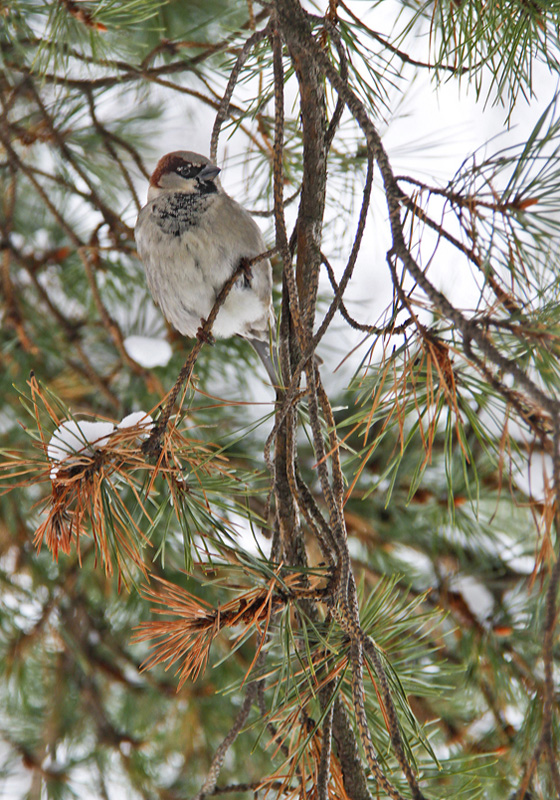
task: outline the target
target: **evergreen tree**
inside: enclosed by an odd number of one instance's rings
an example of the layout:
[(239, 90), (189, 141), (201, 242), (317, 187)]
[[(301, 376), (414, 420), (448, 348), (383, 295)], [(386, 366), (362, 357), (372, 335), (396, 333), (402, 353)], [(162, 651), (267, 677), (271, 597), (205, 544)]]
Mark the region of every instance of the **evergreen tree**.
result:
[[(397, 174), (382, 135), (420, 74), (501, 107), (507, 121), (521, 98), (532, 111), (534, 72), (558, 74), (558, 3), (547, 0), (371, 4), (270, 1), (14, 0), (0, 4), (1, 356), (2, 446), (0, 652), (0, 796), (7, 798), (201, 798), (221, 794), (237, 798), (477, 798), (560, 798), (558, 696), (558, 539), (560, 524), (560, 326), (557, 236), (560, 217), (560, 116), (555, 96), (517, 147), (490, 141), (444, 180)], [(165, 149), (191, 149), (210, 112), (214, 120), (207, 155), (222, 165), (225, 188), (257, 216), (273, 255), (277, 328), (271, 345), (280, 369), (279, 387), (261, 387), (261, 367), (245, 341), (187, 341), (167, 327), (150, 299), (132, 233), (151, 169)], [(389, 286), (387, 307), (381, 316), (350, 299), (354, 287)], [(207, 333), (238, 272), (205, 322)], [(372, 27), (388, 17), (393, 16), (385, 34)]]

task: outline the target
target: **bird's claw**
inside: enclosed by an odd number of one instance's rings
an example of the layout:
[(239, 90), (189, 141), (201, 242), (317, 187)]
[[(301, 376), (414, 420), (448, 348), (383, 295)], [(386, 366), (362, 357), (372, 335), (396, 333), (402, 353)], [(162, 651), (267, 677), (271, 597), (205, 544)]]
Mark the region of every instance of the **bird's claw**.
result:
[(211, 332), (204, 331), (204, 325), (206, 324), (206, 320), (203, 318), (201, 318), (201, 324), (197, 331), (196, 336), (197, 340), (204, 344), (215, 345), (215, 339)]
[(246, 285), (250, 286), (253, 278), (253, 273), (250, 261), (247, 257), (243, 257), (240, 259), (239, 268), (242, 273), (243, 273), (245, 286)]

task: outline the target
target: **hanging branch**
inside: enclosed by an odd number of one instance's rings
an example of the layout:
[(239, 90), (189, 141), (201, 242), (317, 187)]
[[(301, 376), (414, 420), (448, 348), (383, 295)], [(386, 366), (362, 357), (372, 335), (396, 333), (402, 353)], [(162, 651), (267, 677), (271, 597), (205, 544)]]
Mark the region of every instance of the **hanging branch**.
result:
[[(283, 187), (284, 88), (284, 82), (282, 58), (282, 45), (278, 30), (274, 30), (271, 39), (273, 58), (275, 117), (275, 134), (273, 152), (273, 181), (276, 245), (283, 264), (282, 305), (279, 338), (280, 367), (284, 384), (289, 384), (292, 377), (292, 354), (294, 345), (292, 338), (295, 332), (296, 341), (300, 342), (303, 335), (298, 298), (292, 263), (292, 255), (288, 239), (284, 214)], [(278, 386), (276, 408), (274, 466), (270, 460), (269, 453), (265, 447), (265, 458), (274, 477), (274, 487), (278, 535), (284, 558), (291, 564), (305, 564), (307, 560), (297, 513), (297, 506), (294, 501), (295, 439), (295, 412), (297, 388), (290, 394)]]
[[(313, 39), (308, 21), (299, 4), (290, 0), (277, 0), (278, 22), (291, 54), (299, 84), (303, 132), (304, 175), (297, 228), (298, 278), (298, 291), (302, 312), (304, 348), (312, 334), (319, 271), (322, 260), (320, 243), (326, 184), (325, 109), (323, 87), (310, 44)], [(353, 589), (354, 584), (347, 545), (343, 508), (344, 499), (339, 467), (334, 470), (335, 483), (331, 486), (323, 442), (317, 393), (321, 392), (323, 405), (329, 407), (328, 398), (322, 389), (318, 370), (311, 359), (305, 365), (309, 414), (322, 492), (329, 514), (330, 526), (337, 548), (339, 575), (338, 616), (343, 627), (355, 644), (351, 652), (354, 694), (357, 711), (364, 693), (362, 667), (362, 634)], [(395, 754), (416, 799), (422, 800), (423, 796), (404, 753), (396, 714), (383, 668), (377, 660), (378, 677), (384, 688), (384, 700), (390, 710), (388, 722)], [(368, 757), (368, 762), (381, 786), (396, 800), (402, 797), (385, 777), (374, 755), (364, 712), (358, 715), (361, 738)], [(347, 281), (354, 265), (363, 232), (371, 182), (371, 158), (369, 174), (357, 235), (347, 271)], [(333, 304), (330, 320), (337, 307)]]

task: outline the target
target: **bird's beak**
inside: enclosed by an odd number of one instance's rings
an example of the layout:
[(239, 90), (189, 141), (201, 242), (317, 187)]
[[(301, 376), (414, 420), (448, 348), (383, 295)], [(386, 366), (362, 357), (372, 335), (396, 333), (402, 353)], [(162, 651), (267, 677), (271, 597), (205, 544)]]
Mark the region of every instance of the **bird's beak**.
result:
[(206, 181), (214, 180), (217, 176), (220, 173), (221, 169), (211, 164), (208, 164), (200, 171), (197, 177), (199, 180)]

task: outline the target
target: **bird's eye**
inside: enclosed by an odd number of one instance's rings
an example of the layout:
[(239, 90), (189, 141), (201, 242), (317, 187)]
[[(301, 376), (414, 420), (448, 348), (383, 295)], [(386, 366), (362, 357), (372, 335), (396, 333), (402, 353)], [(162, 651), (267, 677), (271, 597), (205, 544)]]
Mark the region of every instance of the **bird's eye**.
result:
[(175, 170), (177, 174), (186, 179), (193, 178), (200, 172), (200, 166), (196, 166), (191, 164), (184, 164), (179, 166)]

